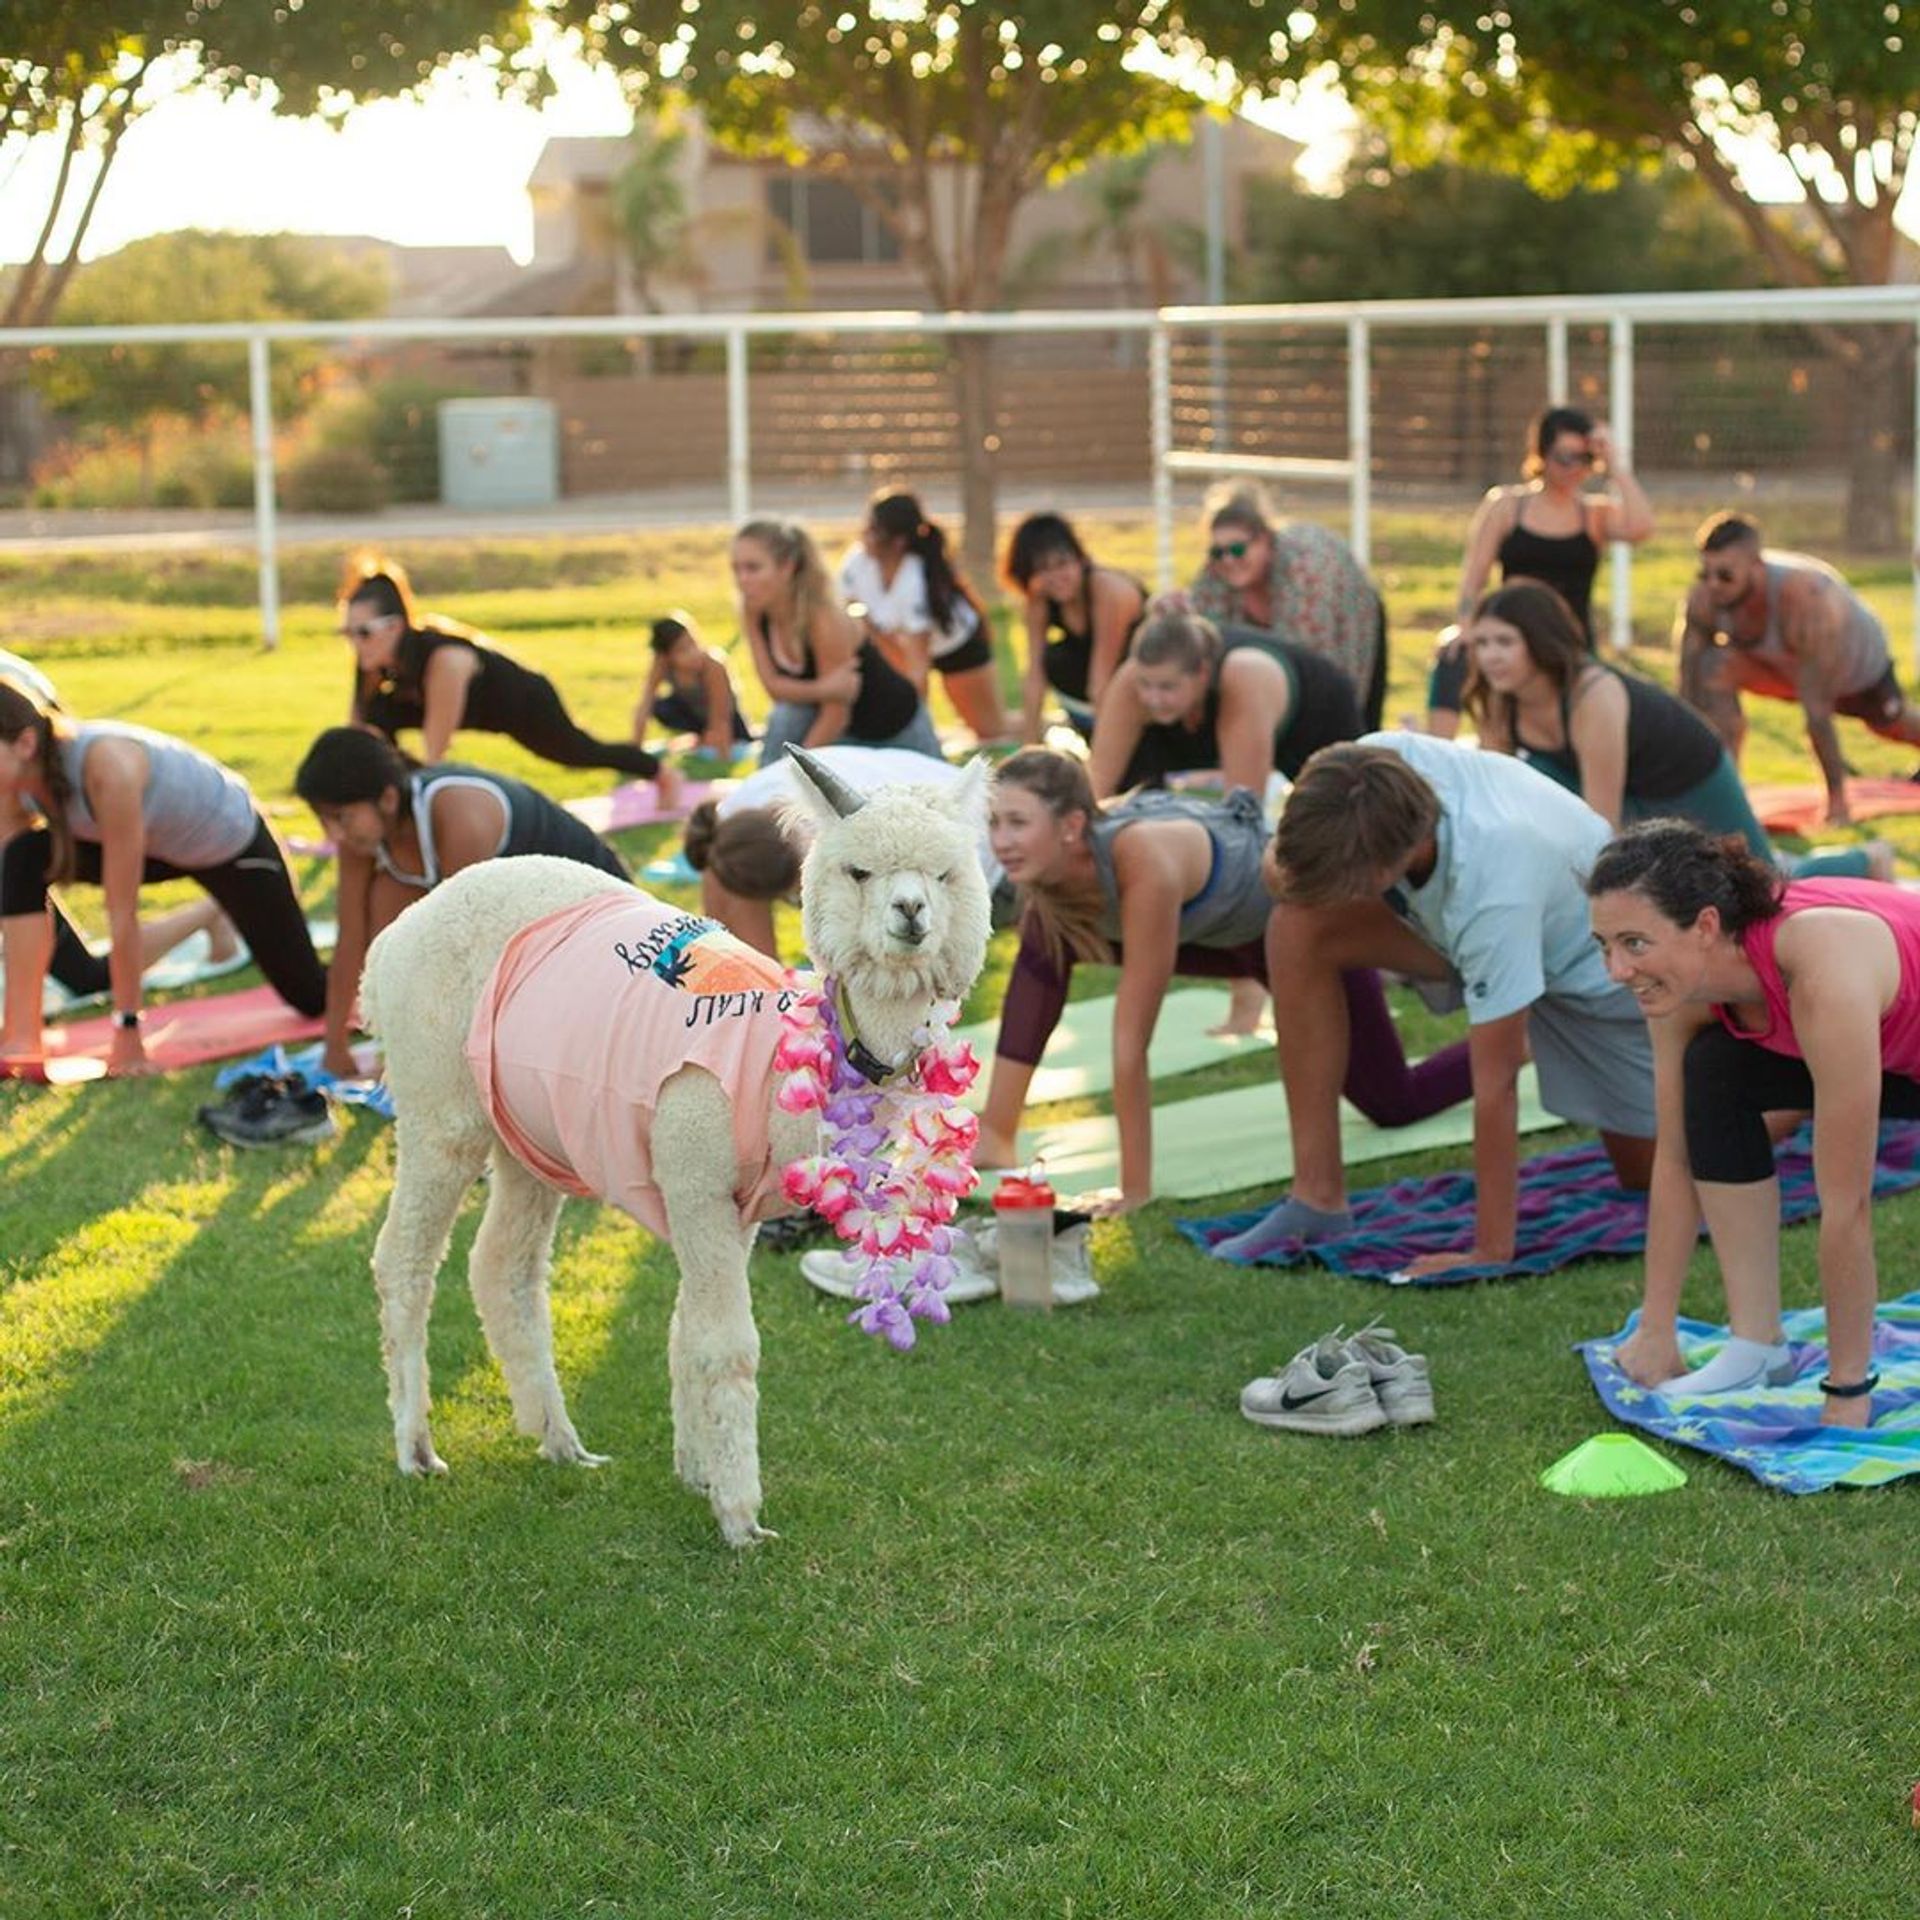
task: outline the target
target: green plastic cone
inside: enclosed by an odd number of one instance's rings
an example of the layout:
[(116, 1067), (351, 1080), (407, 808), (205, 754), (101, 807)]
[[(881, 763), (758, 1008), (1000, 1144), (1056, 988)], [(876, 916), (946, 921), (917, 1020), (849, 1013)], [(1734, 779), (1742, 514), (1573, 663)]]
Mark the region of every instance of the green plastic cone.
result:
[(1609, 1431), (1589, 1439), (1550, 1466), (1541, 1476), (1542, 1485), (1553, 1492), (1574, 1497), (1621, 1497), (1665, 1492), (1686, 1484), (1685, 1472), (1630, 1434)]

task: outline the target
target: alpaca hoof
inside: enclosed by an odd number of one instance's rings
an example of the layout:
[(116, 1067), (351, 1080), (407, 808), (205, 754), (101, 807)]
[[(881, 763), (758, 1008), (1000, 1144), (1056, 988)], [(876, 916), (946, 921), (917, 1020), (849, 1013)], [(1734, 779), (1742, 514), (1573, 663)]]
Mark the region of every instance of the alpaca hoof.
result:
[(723, 1514), (717, 1516), (723, 1537), (728, 1545), (737, 1550), (780, 1538), (775, 1531), (762, 1527), (753, 1515), (745, 1513)]
[(423, 1434), (410, 1443), (402, 1446), (398, 1456), (399, 1471), (406, 1476), (446, 1475), (449, 1470), (446, 1463), (438, 1456), (429, 1437)]
[(543, 1442), (540, 1450), (543, 1457), (554, 1464), (569, 1464), (591, 1469), (598, 1468), (609, 1463), (611, 1456), (592, 1453), (586, 1449), (576, 1434), (569, 1430), (562, 1434), (550, 1437)]

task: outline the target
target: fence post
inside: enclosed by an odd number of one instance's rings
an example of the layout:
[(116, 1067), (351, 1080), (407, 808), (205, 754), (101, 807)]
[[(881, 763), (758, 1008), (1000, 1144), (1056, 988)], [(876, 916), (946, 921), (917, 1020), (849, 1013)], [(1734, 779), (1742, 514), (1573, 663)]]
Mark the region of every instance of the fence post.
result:
[(281, 625), (280, 590), (277, 552), (276, 487), (270, 381), (269, 344), (264, 334), (256, 333), (248, 338), (250, 428), (254, 471), (254, 508), (259, 592), (264, 643), (270, 651), (278, 646)]
[(1164, 321), (1157, 321), (1149, 335), (1150, 432), (1152, 455), (1152, 495), (1156, 534), (1156, 569), (1158, 590), (1164, 592), (1174, 585), (1172, 517), (1173, 513), (1173, 478), (1167, 459), (1172, 450), (1172, 428), (1170, 330)]
[(727, 477), (730, 523), (737, 528), (751, 517), (750, 447), (747, 336), (744, 326), (729, 327), (726, 336), (727, 454)]
[[(1609, 421), (1619, 461), (1631, 469), (1634, 449), (1634, 332), (1631, 318), (1615, 314), (1610, 323)], [(1632, 602), (1633, 560), (1631, 544), (1617, 541), (1612, 546), (1610, 601), (1611, 643), (1616, 654), (1627, 654), (1633, 641), (1633, 615)]]
[(1367, 320), (1353, 319), (1348, 324), (1348, 456), (1351, 466), (1350, 491), (1350, 546), (1361, 568), (1371, 565), (1370, 514), (1371, 483), (1370, 330)]
[(1547, 358), (1547, 402), (1551, 407), (1567, 404), (1569, 380), (1567, 321), (1564, 316), (1557, 315), (1548, 321), (1546, 346)]

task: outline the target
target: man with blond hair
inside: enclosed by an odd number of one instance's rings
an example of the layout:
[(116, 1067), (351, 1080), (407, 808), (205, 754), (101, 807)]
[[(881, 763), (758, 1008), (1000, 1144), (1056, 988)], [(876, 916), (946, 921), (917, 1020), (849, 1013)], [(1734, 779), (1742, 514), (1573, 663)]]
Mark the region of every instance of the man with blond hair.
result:
[(1342, 969), (1389, 968), (1419, 983), (1424, 996), (1468, 1012), (1477, 1214), (1472, 1248), (1424, 1257), (1410, 1270), (1416, 1277), (1462, 1265), (1499, 1266), (1513, 1259), (1517, 1229), (1519, 1076), (1530, 1055), (1537, 1065), (1543, 1105), (1568, 1122), (1598, 1129), (1624, 1187), (1645, 1189), (1655, 1133), (1651, 1048), (1636, 1000), (1612, 982), (1591, 937), (1582, 879), (1612, 830), (1585, 802), (1519, 761), (1415, 733), (1378, 733), (1315, 753), (1288, 797), (1269, 855), (1269, 879), (1278, 900), (1267, 931), (1267, 954), (1294, 1150), (1293, 1194), (1254, 1227), (1217, 1251), (1255, 1256), (1274, 1240), (1330, 1238), (1351, 1230), (1337, 1108), (1349, 1051)]

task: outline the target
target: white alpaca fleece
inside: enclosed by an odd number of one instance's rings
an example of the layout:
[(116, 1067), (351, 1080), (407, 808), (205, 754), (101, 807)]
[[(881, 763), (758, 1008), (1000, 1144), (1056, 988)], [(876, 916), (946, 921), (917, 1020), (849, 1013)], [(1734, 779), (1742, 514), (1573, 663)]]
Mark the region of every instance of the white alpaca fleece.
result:
[[(396, 1187), (373, 1255), (397, 1456), (403, 1473), (445, 1472), (430, 1435), (426, 1331), (437, 1272), (461, 1203), (491, 1160), (488, 1208), (472, 1247), (468, 1277), (490, 1346), (505, 1376), (516, 1422), (551, 1460), (597, 1466), (573, 1428), (553, 1361), (547, 1270), (563, 1192), (516, 1156), (467, 1065), (467, 1040), (502, 955), (534, 924), (571, 910), (586, 927), (637, 900), (623, 882), (572, 862), (532, 856), (478, 864), (444, 883), (373, 942), (360, 995), (370, 1023), (383, 1038), (396, 1115)], [(724, 1538), (737, 1547), (763, 1538), (756, 1410), (759, 1340), (751, 1312), (747, 1270), (760, 1182), (769, 1169), (818, 1150), (818, 1117), (779, 1110), (762, 1081), (756, 1114), (742, 1116), (744, 1074), (731, 1090), (709, 1065), (692, 1059), (660, 1078), (652, 1101), (615, 1099), (595, 1125), (627, 1124), (640, 1133), (681, 1282), (668, 1340), (676, 1472), (708, 1497)], [(892, 788), (844, 813), (849, 797), (797, 758), (820, 831), (804, 872), (804, 923), (814, 963), (840, 983), (853, 1030), (880, 1060), (903, 1061), (940, 1000), (965, 995), (985, 955), (989, 901), (973, 848), (985, 792), (979, 766), (945, 793)], [(576, 1056), (593, 1059), (604, 1013), (591, 996), (565, 992), (550, 1015), (577, 1032)], [(611, 1198), (612, 1176), (569, 1162), (575, 1188)], [(657, 996), (684, 1023), (696, 991)], [(713, 992), (753, 992), (748, 983), (714, 975)]]

